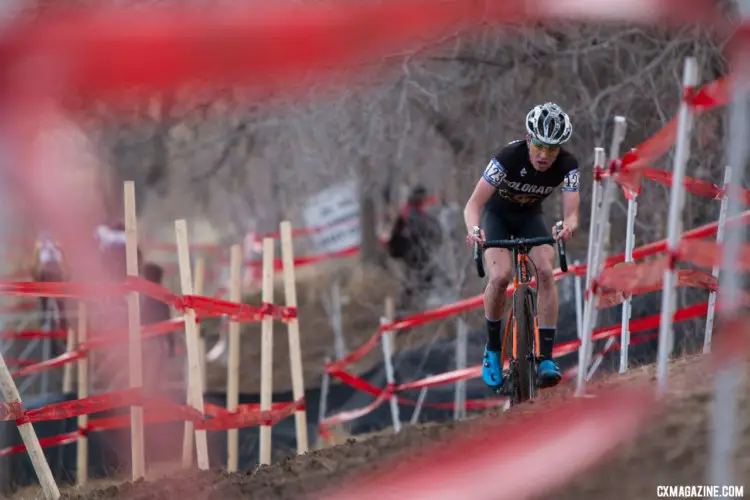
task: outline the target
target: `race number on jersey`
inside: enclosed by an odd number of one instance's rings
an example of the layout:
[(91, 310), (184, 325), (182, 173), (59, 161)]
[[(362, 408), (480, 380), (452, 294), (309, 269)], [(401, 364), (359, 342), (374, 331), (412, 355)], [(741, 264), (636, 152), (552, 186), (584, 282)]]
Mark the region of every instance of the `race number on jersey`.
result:
[(498, 187), (505, 178), (507, 176), (507, 172), (497, 160), (498, 159), (493, 158), (489, 163), (484, 171), (483, 176), (489, 183), (495, 187)]
[(579, 192), (579, 173), (578, 169), (574, 169), (567, 173), (564, 178), (561, 189), (567, 192)]

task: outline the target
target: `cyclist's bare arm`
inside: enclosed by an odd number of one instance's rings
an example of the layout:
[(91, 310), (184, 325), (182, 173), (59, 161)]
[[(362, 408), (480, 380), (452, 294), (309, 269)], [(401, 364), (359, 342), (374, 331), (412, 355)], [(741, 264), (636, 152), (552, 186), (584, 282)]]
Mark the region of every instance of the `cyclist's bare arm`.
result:
[(474, 226), (479, 226), (482, 209), (495, 192), (495, 187), (482, 176), (478, 182), (464, 209), (464, 218), (468, 234), (471, 233)]
[(580, 194), (576, 191), (563, 191), (562, 196), (564, 220), (563, 221), (564, 225), (568, 226), (573, 232), (578, 228), (579, 220)]

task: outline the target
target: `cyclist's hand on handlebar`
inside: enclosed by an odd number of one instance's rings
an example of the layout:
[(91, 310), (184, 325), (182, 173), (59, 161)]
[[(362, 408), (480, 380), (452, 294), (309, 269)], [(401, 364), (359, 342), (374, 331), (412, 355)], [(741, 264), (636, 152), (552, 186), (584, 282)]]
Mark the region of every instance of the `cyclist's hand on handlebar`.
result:
[(557, 225), (552, 228), (554, 236), (557, 241), (561, 240), (566, 243), (572, 236), (574, 232), (574, 228), (571, 227), (563, 223), (561, 227)]
[(484, 230), (480, 229), (479, 233), (478, 235), (471, 231), (467, 234), (466, 239), (466, 247), (472, 247), (474, 243), (478, 243), (482, 247), (486, 239), (486, 235)]

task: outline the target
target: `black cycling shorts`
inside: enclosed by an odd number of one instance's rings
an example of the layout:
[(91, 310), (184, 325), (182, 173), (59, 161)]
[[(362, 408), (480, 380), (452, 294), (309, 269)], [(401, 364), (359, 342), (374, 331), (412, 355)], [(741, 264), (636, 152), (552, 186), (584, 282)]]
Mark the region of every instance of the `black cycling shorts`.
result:
[(487, 240), (492, 240), (522, 238), (551, 237), (551, 226), (546, 223), (542, 212), (535, 211), (531, 212), (498, 211), (488, 208), (483, 211), (482, 219), (480, 226), (485, 232)]

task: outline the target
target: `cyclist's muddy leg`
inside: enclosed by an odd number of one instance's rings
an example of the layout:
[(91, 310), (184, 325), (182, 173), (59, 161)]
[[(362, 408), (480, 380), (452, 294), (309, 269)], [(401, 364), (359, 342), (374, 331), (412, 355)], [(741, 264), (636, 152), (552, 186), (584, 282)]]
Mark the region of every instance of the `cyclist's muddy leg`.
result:
[(532, 248), (530, 257), (536, 268), (538, 279), (538, 324), (540, 331), (540, 339), (539, 354), (549, 359), (551, 357), (558, 314), (558, 295), (553, 273), (555, 254), (555, 249), (548, 244)]
[(488, 340), (488, 349), (494, 351), (500, 351), (502, 347), (501, 339), (502, 333), (502, 322), (506, 299), (506, 291), (512, 276), (512, 265), (511, 254), (507, 249), (490, 248), (485, 250), (485, 267), (489, 277), (484, 296), (484, 302), (485, 316), (487, 320)]

